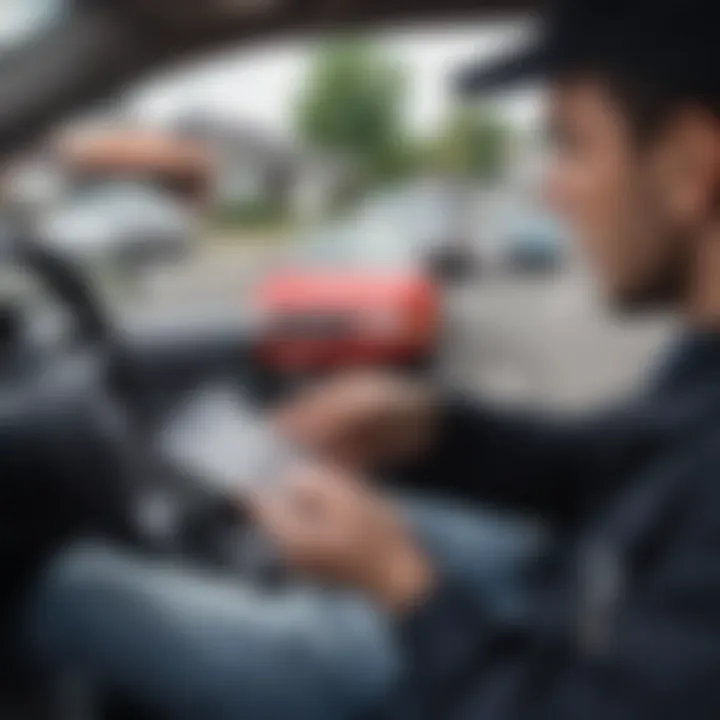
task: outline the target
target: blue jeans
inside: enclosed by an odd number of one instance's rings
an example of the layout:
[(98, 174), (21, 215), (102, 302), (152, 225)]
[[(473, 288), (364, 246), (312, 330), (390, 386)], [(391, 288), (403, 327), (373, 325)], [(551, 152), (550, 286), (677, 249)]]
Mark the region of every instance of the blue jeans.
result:
[[(196, 569), (140, 557), (113, 548), (80, 546), (67, 550), (46, 570), (28, 610), (25, 646), (36, 659), (53, 667), (78, 670), (174, 717), (263, 720), (340, 720), (359, 716), (380, 706), (402, 668), (386, 617), (355, 595), (301, 586), (280, 592), (264, 592), (238, 580)], [(431, 552), (500, 614), (522, 612), (522, 567), (538, 550), (541, 541), (535, 529), (521, 524), (432, 502), (414, 500), (406, 505), (411, 521)]]

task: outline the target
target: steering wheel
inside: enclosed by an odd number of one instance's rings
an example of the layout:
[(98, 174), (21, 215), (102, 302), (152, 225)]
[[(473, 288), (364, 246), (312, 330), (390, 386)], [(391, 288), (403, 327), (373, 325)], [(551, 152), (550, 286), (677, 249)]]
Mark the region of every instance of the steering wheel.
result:
[[(114, 469), (111, 482), (121, 484), (127, 506), (128, 524), (135, 540), (153, 550), (161, 550), (191, 557), (194, 561), (227, 567), (255, 575), (259, 581), (276, 583), (283, 574), (272, 553), (245, 518), (235, 499), (213, 487), (200, 472), (191, 473), (173, 464), (157, 445), (155, 434), (140, 426), (131, 403), (116, 386), (117, 359), (123, 355), (122, 341), (103, 309), (90, 284), (75, 265), (44, 246), (28, 241), (17, 244), (16, 251), (17, 259), (39, 278), (55, 297), (72, 313), (77, 325), (77, 343), (93, 357), (95, 371), (88, 387), (77, 393), (78, 414), (82, 416), (82, 431), (77, 431), (73, 450), (80, 456), (90, 447), (94, 455), (104, 458), (101, 466)], [(73, 464), (74, 468), (88, 467), (97, 472), (98, 462), (86, 463), (78, 456)], [(98, 480), (88, 477), (85, 482), (89, 485)]]
[(79, 337), (82, 342), (94, 344), (111, 342), (112, 329), (91, 286), (69, 260), (51, 250), (42, 244), (27, 238), (13, 244), (13, 253), (18, 261), (40, 277), (45, 285), (56, 298), (71, 311), (76, 321)]

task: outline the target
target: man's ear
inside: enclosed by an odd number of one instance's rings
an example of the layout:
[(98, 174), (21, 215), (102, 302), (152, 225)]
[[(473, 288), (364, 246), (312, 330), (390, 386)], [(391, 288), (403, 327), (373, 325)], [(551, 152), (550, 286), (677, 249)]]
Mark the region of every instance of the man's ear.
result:
[(698, 107), (692, 107), (679, 111), (668, 125), (663, 142), (663, 154), (662, 171), (673, 215), (682, 222), (693, 225), (705, 222), (716, 214), (720, 197), (720, 120), (709, 111)]

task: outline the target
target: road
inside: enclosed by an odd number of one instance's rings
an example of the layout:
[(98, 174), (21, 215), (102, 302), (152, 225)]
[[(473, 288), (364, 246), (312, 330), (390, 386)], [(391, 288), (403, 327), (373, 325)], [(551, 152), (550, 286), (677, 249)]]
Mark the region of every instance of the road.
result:
[[(547, 407), (574, 410), (613, 399), (642, 379), (658, 350), (665, 346), (673, 324), (666, 318), (620, 323), (604, 311), (592, 292), (591, 283), (577, 270), (558, 275), (531, 278), (496, 274), (447, 291), (447, 328), (442, 363), (445, 376), (469, 391), (499, 396), (506, 401), (528, 402)], [(202, 254), (182, 267), (171, 267), (148, 282), (137, 298), (146, 322), (203, 324), (242, 315), (245, 293), (272, 258), (272, 252), (260, 246), (247, 248), (228, 245)]]

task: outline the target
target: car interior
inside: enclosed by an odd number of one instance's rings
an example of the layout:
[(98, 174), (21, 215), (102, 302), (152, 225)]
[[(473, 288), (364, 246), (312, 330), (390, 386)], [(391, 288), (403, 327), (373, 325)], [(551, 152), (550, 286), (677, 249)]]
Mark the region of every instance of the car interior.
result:
[[(56, 497), (64, 476), (79, 479), (72, 485), (79, 488), (102, 480), (115, 488), (119, 531), (130, 541), (220, 567), (238, 567), (261, 582), (290, 582), (270, 558), (264, 555), (252, 528), (238, 520), (237, 507), (227, 499), (226, 478), (241, 458), (254, 463), (278, 463), (291, 454), (253, 420), (252, 411), (259, 401), (252, 358), (253, 336), (248, 326), (210, 327), (189, 335), (181, 330), (139, 337), (115, 327), (98, 294), (80, 269), (34, 239), (32, 228), (19, 222), (4, 229), (0, 262), (8, 268), (22, 268), (71, 319), (72, 326), (60, 343), (33, 343), (24, 331), (28, 310), (9, 297), (0, 308), (0, 451), (16, 505), (2, 524), (3, 552), (9, 552), (18, 578), (33, 572), (54, 547), (14, 547), (13, 538), (27, 520), (48, 524), (57, 545), (79, 531), (76, 509), (85, 499)], [(182, 62), (231, 43), (248, 42), (277, 35), (400, 21), (422, 21), (529, 9), (532, 3), (520, 0), (408, 0), (396, 1), (261, 0), (199, 3), (192, 0), (86, 0), (68, 5), (61, 18), (38, 37), (0, 56), (0, 154), (5, 161), (71, 112), (119, 89), (125, 84), (169, 64)], [(66, 691), (78, 678), (18, 678), (9, 671), (0, 711), (2, 720), (77, 717), (78, 693)], [(126, 527), (126, 509), (151, 497), (169, 497), (166, 488), (173, 487), (172, 532), (139, 519), (135, 527)], [(118, 698), (109, 699), (93, 687), (80, 694), (94, 697), (89, 718), (141, 716)], [(237, 400), (230, 406), (216, 397), (219, 386)], [(198, 421), (211, 405), (215, 424)], [(8, 647), (8, 668), (18, 667)], [(452, 257), (437, 260), (452, 265)]]

